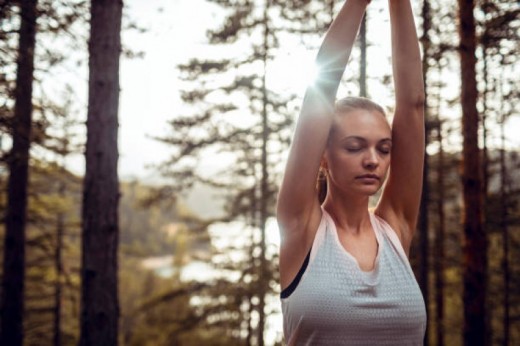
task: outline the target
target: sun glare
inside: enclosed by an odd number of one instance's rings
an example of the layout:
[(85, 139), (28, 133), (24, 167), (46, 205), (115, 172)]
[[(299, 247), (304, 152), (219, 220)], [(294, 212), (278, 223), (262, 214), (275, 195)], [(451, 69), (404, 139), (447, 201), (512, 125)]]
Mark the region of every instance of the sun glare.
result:
[(286, 91), (300, 93), (304, 91), (306, 87), (314, 83), (318, 75), (319, 70), (314, 61), (314, 57), (311, 52), (304, 50), (302, 51), (289, 53), (278, 57), (270, 63), (267, 71), (268, 83), (269, 88), (271, 88), (276, 91), (284, 92)]
[(318, 65), (317, 64), (313, 62), (309, 67), (308, 74), (305, 85), (307, 86), (311, 86), (314, 85), (319, 76), (320, 69)]

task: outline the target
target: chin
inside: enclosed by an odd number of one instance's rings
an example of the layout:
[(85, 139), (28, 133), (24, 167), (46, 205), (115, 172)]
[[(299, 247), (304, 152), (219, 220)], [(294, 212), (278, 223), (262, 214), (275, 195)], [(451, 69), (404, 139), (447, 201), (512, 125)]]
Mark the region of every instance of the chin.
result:
[(361, 192), (362, 193), (367, 196), (369, 197), (373, 196), (379, 192), (381, 188), (381, 186), (368, 186), (364, 188), (363, 188)]

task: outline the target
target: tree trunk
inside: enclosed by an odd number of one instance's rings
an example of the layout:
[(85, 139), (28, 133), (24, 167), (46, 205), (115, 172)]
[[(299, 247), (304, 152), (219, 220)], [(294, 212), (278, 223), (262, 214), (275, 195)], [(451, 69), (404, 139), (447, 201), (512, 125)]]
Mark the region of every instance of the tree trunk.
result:
[[(65, 213), (61, 212), (57, 216), (57, 230), (56, 239), (55, 262), (56, 277), (55, 288), (54, 325), (54, 346), (62, 346), (61, 335), (61, 318), (62, 306), (61, 302), (62, 290), (63, 263), (62, 256)], [(64, 199), (65, 196), (65, 182), (61, 181), (59, 189), (59, 196)], [(65, 169), (61, 170), (65, 173)]]
[(5, 218), (5, 234), (2, 291), (2, 300), (0, 344), (13, 346), (22, 345), (23, 341), (24, 284), (25, 270), (25, 234), (27, 203), (27, 193), (29, 169), (29, 154), (31, 135), (32, 111), (32, 89), (34, 66), (34, 55), (36, 34), (37, 0), (28, 0), (20, 2), (20, 9), (21, 24), (20, 28), (15, 97), (15, 111), (13, 121), (13, 145), (8, 161), (9, 171), (7, 208)]
[(367, 27), (366, 22), (367, 24), (367, 14), (365, 13), (362, 20), (360, 28), (359, 38), (360, 46), (360, 73), (359, 77), (360, 97), (368, 97), (367, 94), (366, 71), (367, 67), (367, 61), (366, 57), (367, 53), (367, 43), (366, 39)]
[(482, 115), (481, 119), (482, 123), (482, 142), (483, 146), (482, 151), (482, 167), (483, 177), (482, 184), (483, 202), (483, 206), (485, 213), (488, 209), (487, 203), (488, 199), (488, 195), (489, 169), (488, 144), (488, 132), (486, 123), (488, 111), (488, 94), (489, 86), (488, 61), (487, 48), (485, 43), (482, 48), (482, 52), (483, 70), (482, 72), (484, 84), (484, 89), (482, 97)]
[(266, 253), (266, 235), (267, 209), (267, 204), (269, 196), (268, 177), (267, 144), (269, 139), (268, 117), (267, 109), (268, 99), (266, 81), (266, 72), (267, 68), (269, 44), (268, 40), (270, 35), (269, 30), (268, 13), (270, 0), (266, 0), (264, 12), (264, 25), (263, 60), (264, 68), (262, 82), (263, 83), (262, 90), (263, 103), (262, 108), (262, 136), (261, 159), (261, 177), (260, 200), (260, 225), (261, 229), (260, 279), (259, 305), (258, 310), (259, 314), (258, 335), (258, 346), (264, 346), (265, 314), (265, 300), (269, 285), (267, 272)]
[[(428, 210), (430, 195), (429, 188), (430, 188), (428, 179), (430, 168), (428, 155), (426, 150), (424, 155), (423, 182), (423, 187), (421, 197), (419, 225), (419, 242), (420, 253), (419, 257), (420, 261), (419, 268), (419, 283), (424, 297), (427, 316), (429, 316), (429, 255), (429, 217)], [(424, 80), (425, 100), (425, 148), (428, 146), (430, 134), (429, 88), (428, 87), (428, 59), (430, 55), (430, 45), (429, 31), (431, 26), (429, 1), (424, 0), (422, 9), (423, 25), (422, 29), (423, 33), (421, 39), (423, 49), (422, 72)], [(429, 345), (429, 329), (427, 325), (424, 341), (425, 346)]]
[[(435, 315), (436, 321), (436, 342), (437, 346), (444, 346), (445, 329), (444, 310), (444, 297), (445, 275), (444, 277), (446, 259), (444, 246), (446, 233), (445, 226), (445, 215), (444, 204), (446, 199), (445, 194), (444, 170), (445, 168), (444, 158), (443, 131), (442, 121), (440, 117), (442, 97), (442, 84), (439, 82), (436, 100), (436, 119), (437, 133), (439, 146), (437, 168), (436, 187), (438, 192), (437, 203), (437, 210), (438, 228), (435, 237), (435, 259), (434, 263), (435, 283), (435, 305), (436, 311)], [(438, 71), (438, 75), (442, 75), (442, 66), (440, 62), (441, 54), (436, 54), (435, 60)]]
[(91, 0), (91, 25), (89, 47), (89, 93), (87, 123), (86, 168), (83, 191), (82, 224), (82, 288), (80, 324), (81, 328), (80, 345), (117, 345), (119, 309), (117, 275), (118, 239), (119, 235), (118, 216), (119, 191), (117, 170), (118, 154), (117, 140), (118, 136), (119, 70), (119, 58), (121, 49), (120, 36), (122, 10), (123, 4), (121, 0)]
[(436, 233), (435, 242), (435, 284), (436, 328), (436, 340), (438, 346), (444, 346), (444, 287), (445, 283), (444, 276), (445, 252), (444, 250), (445, 236), (445, 216), (444, 209), (445, 195), (444, 191), (445, 187), (444, 182), (444, 154), (442, 130), (442, 123), (439, 118), (438, 123), (438, 136), (439, 148), (437, 174), (437, 184), (438, 198), (437, 202), (438, 230)]
[(461, 91), (463, 150), (462, 170), (463, 198), (463, 218), (464, 238), (463, 242), (464, 320), (464, 345), (484, 345), (486, 341), (486, 311), (485, 307), (486, 289), (487, 243), (482, 220), (482, 189), (481, 168), (479, 160), (478, 133), (477, 91), (475, 67), (476, 63), (475, 52), (476, 48), (475, 27), (473, 11), (474, 7), (474, 0), (459, 0), (459, 22), (461, 74)]
[[(489, 220), (493, 217), (490, 215), (489, 194), (490, 164), (488, 146), (488, 130), (487, 121), (489, 109), (488, 105), (489, 83), (488, 58), (487, 40), (483, 40), (482, 45), (482, 60), (483, 64), (482, 71), (482, 75), (484, 87), (482, 94), (482, 112), (481, 117), (482, 139), (482, 196), (483, 200), (482, 204), (483, 212), (483, 221), (485, 226), (489, 225)], [(487, 339), (485, 343), (492, 344), (493, 335), (491, 323), (493, 319), (493, 308), (487, 307), (488, 317), (486, 320), (486, 329), (492, 331), (487, 334)], [(486, 276), (489, 277), (490, 273), (486, 271)], [(483, 7), (487, 4), (482, 2), (481, 6)], [(489, 307), (489, 302), (486, 303)]]
[(508, 183), (506, 161), (506, 141), (504, 128), (506, 119), (504, 115), (500, 124), (501, 134), (500, 165), (500, 227), (502, 235), (502, 245), (503, 253), (502, 262), (503, 284), (503, 299), (502, 303), (503, 307), (503, 345), (508, 346), (510, 338), (510, 308), (509, 304), (510, 298), (510, 279), (509, 256), (509, 243), (508, 220), (508, 194), (506, 190), (506, 187)]

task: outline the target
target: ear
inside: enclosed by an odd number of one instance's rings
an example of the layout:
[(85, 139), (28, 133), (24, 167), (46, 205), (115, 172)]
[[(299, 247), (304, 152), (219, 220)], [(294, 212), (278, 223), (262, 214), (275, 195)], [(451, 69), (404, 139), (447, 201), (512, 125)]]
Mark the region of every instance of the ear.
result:
[(323, 170), (328, 170), (328, 163), (324, 153), (321, 159), (320, 164), (320, 168), (325, 169)]

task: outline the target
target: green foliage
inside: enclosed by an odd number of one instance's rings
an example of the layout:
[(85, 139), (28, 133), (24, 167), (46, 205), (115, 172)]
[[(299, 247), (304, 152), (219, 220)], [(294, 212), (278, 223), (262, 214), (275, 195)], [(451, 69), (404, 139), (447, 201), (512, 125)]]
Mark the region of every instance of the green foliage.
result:
[[(150, 345), (160, 345), (163, 339), (163, 345), (170, 345), (184, 319), (178, 317), (194, 315), (190, 300), (190, 290), (174, 299), (169, 297), (169, 304), (150, 307), (145, 313), (142, 305), (164, 295), (174, 285), (184, 287), (178, 279), (164, 279), (153, 271), (142, 266), (143, 260), (150, 257), (174, 255), (177, 272), (192, 259), (189, 255), (198, 251), (202, 257), (209, 251), (208, 238), (189, 209), (177, 203), (163, 203), (150, 206), (145, 204), (153, 188), (135, 181), (121, 184), (122, 195), (121, 202), (120, 294), (123, 325), (137, 323), (138, 328), (132, 324), (132, 337), (122, 332), (122, 337), (132, 341), (126, 344), (140, 345), (141, 337), (147, 339)], [(52, 343), (56, 286), (59, 281), (61, 288), (61, 331), (63, 345), (77, 345), (79, 336), (80, 268), (80, 216), (82, 179), (54, 164), (32, 160), (31, 173), (26, 252), (27, 252), (25, 331), (25, 345), (43, 345)], [(62, 274), (58, 278), (56, 269), (57, 229), (61, 217), (63, 224), (63, 237), (61, 241)], [(171, 326), (171, 335), (164, 334), (171, 319), (165, 318), (159, 328), (154, 321), (172, 315), (172, 311), (180, 311), (178, 316), (175, 312), (177, 327)], [(5, 176), (2, 177), (0, 200), (5, 200)], [(202, 333), (199, 339), (184, 331), (186, 340), (204, 340)], [(219, 339), (208, 331), (208, 338), (214, 341)], [(5, 211), (5, 201), (0, 205), (0, 212)], [(193, 231), (188, 225), (194, 225)]]
[[(24, 324), (25, 328), (25, 345), (32, 345), (51, 344), (54, 333), (55, 295), (58, 283), (61, 288), (61, 305), (62, 322), (61, 329), (62, 339), (65, 345), (72, 345), (77, 341), (79, 324), (77, 318), (79, 306), (79, 294), (80, 222), (78, 209), (80, 205), (81, 180), (53, 163), (47, 163), (34, 160), (30, 172), (29, 201), (26, 254), (26, 291), (25, 295), (26, 305)], [(61, 253), (62, 273), (58, 276), (56, 259), (57, 251)], [(57, 234), (58, 229), (63, 230), (60, 239)]]
[(120, 239), (121, 251), (126, 254), (131, 254), (138, 257), (147, 256), (156, 256), (170, 254), (172, 250), (172, 244), (168, 235), (168, 227), (177, 217), (176, 207), (174, 203), (168, 202), (164, 202), (160, 204), (144, 205), (144, 200), (152, 193), (153, 188), (141, 185), (138, 181), (127, 183), (122, 183), (120, 187), (123, 198), (120, 201), (119, 212), (121, 232)]

